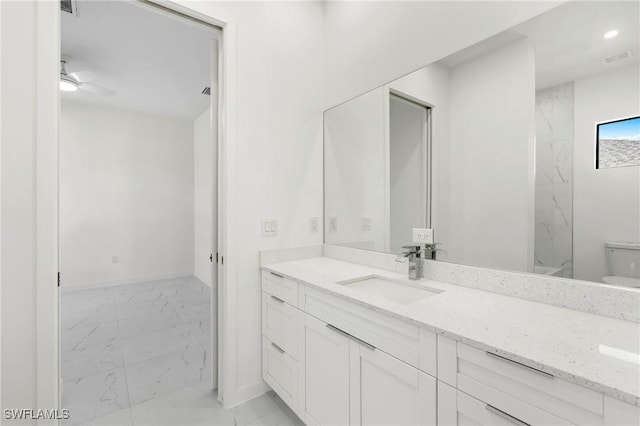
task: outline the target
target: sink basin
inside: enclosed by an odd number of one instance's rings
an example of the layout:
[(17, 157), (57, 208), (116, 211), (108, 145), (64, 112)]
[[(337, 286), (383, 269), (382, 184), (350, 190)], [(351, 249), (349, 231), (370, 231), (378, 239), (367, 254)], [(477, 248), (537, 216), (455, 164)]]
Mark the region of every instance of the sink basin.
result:
[(419, 302), (442, 292), (441, 290), (437, 290), (420, 286), (407, 282), (382, 277), (374, 275), (337, 282), (342, 285), (366, 294), (389, 300), (406, 305)]

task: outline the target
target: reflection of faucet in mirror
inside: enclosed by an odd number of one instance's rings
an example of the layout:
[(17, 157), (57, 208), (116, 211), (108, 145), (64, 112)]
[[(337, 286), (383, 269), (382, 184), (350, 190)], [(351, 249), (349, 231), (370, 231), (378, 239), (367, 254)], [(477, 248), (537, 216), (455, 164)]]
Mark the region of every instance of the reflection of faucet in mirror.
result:
[(411, 280), (417, 280), (423, 278), (423, 267), (421, 259), (421, 255), (422, 251), (420, 246), (412, 245), (408, 246), (402, 246), (403, 249), (409, 250), (396, 257), (397, 262), (404, 261), (405, 258), (408, 259), (408, 278)]
[(431, 244), (425, 244), (424, 251), (424, 257), (425, 259), (436, 260), (436, 253), (439, 251), (444, 251), (436, 247), (441, 243), (433, 243)]

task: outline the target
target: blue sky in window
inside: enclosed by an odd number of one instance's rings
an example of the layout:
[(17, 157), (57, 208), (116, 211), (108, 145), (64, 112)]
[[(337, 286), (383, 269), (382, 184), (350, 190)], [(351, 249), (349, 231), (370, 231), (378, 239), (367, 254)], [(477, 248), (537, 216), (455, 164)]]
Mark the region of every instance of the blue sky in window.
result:
[(629, 140), (640, 141), (640, 117), (627, 120), (606, 124), (599, 125), (599, 138), (602, 139)]

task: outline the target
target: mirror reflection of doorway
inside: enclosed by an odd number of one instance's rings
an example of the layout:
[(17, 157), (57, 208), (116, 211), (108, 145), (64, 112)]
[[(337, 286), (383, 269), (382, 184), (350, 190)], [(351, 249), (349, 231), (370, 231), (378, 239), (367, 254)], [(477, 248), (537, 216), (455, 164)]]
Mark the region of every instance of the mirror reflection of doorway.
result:
[(430, 178), (430, 126), (431, 108), (413, 101), (394, 94), (390, 94), (389, 112), (390, 122), (389, 172), (390, 176), (390, 252), (399, 254), (403, 251), (402, 246), (412, 244), (412, 228), (422, 227), (427, 228), (431, 227), (430, 209)]

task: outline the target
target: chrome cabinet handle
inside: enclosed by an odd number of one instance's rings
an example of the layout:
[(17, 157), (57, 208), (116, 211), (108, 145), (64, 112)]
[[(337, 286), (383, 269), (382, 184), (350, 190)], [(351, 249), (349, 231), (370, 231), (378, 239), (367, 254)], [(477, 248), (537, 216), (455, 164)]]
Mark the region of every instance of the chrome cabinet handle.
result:
[(270, 274), (280, 278), (283, 278), (283, 276), (279, 274), (272, 272), (270, 272)]
[(285, 303), (285, 301), (275, 296), (271, 295), (270, 297), (274, 300), (280, 303)]
[(284, 350), (274, 343), (272, 342), (271, 344), (275, 349), (281, 353), (283, 353), (284, 355), (285, 351)]
[(517, 418), (512, 416), (507, 413), (492, 406), (486, 403), (485, 408), (485, 409), (498, 416), (516, 425), (521, 426), (531, 426), (531, 425), (525, 422), (524, 422)]
[(531, 371), (541, 375), (548, 378), (553, 378), (555, 377), (551, 374), (518, 362), (497, 354), (490, 352), (485, 352), (487, 355), (506, 361), (514, 364), (521, 367), (531, 370)]
[(351, 335), (336, 327), (330, 324), (326, 324), (326, 327), (333, 331), (346, 337), (350, 339)]
[(355, 341), (371, 350), (375, 350), (377, 348), (376, 347), (350, 334), (330, 324), (326, 324), (326, 327), (335, 332)]

